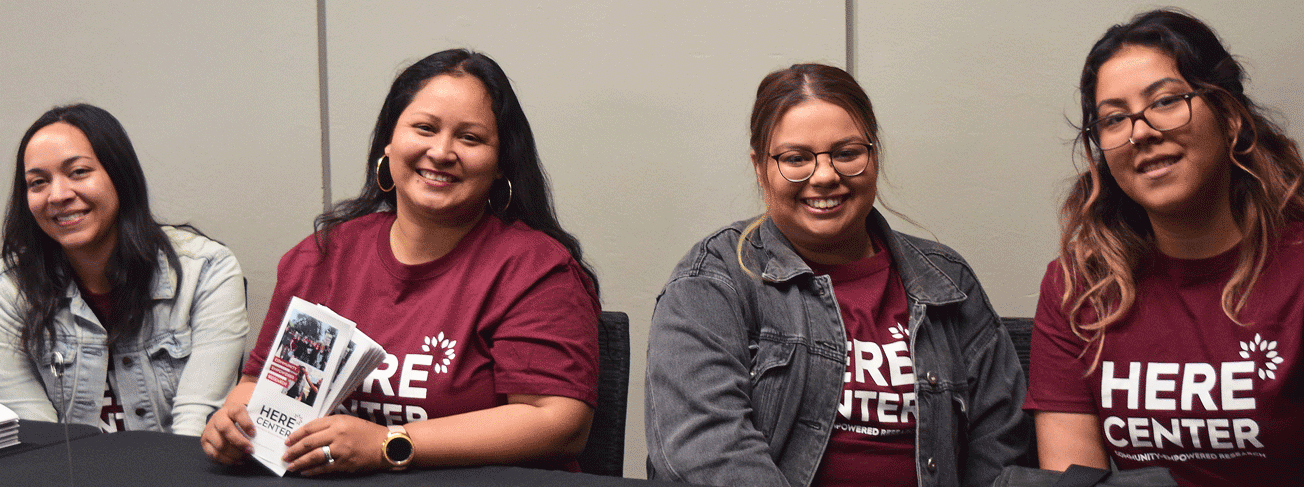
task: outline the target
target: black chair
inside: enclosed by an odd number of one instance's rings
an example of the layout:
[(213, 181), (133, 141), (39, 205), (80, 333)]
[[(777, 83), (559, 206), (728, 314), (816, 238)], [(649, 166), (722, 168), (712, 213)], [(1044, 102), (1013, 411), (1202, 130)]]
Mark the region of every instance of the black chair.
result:
[[(1033, 318), (1001, 318), (1001, 322), (1007, 330), (1015, 348), (1018, 359), (1025, 373), (1025, 381), (1029, 376), (1029, 371), (1031, 343), (1034, 322)], [(1029, 442), (1029, 450), (1025, 458), (1021, 463), (1026, 466), (1033, 467), (1038, 467), (1037, 447), (1035, 430), (1032, 430)]]
[(582, 472), (593, 474), (622, 477), (623, 471), (626, 417), (630, 363), (629, 318), (625, 312), (602, 312), (599, 333), (599, 379), (597, 403), (587, 443), (578, 460)]
[(1034, 323), (1033, 318), (1001, 318), (1001, 321), (1007, 330), (1015, 347), (1020, 363), (1027, 377), (1029, 372), (1031, 340)]

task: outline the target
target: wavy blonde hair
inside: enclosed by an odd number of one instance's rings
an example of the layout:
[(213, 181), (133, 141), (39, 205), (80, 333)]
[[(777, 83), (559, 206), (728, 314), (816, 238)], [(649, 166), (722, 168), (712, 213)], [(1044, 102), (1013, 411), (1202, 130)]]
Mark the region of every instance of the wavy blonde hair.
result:
[[(1230, 199), (1234, 221), (1243, 236), (1237, 266), (1222, 291), (1221, 305), (1226, 316), (1239, 325), (1247, 325), (1238, 318), (1268, 259), (1279, 244), (1284, 225), (1304, 219), (1304, 198), (1301, 194), (1301, 179), (1304, 169), (1298, 146), (1243, 93), (1244, 71), (1206, 24), (1173, 8), (1142, 13), (1127, 24), (1112, 26), (1092, 49), (1087, 58), (1080, 84), (1083, 128), (1097, 116), (1095, 95), (1098, 69), (1124, 46), (1145, 46), (1161, 50), (1175, 59), (1179, 73), (1197, 90), (1222, 122), (1240, 120), (1240, 129), (1231, 139), (1228, 156), (1232, 164)], [(1106, 330), (1126, 316), (1137, 300), (1135, 276), (1155, 247), (1153, 230), (1145, 210), (1122, 191), (1106, 167), (1103, 153), (1084, 130), (1077, 138), (1089, 167), (1077, 176), (1059, 215), (1062, 229), (1059, 259), (1066, 287), (1060, 301), (1073, 332), (1086, 343), (1082, 356), (1095, 349), (1088, 375), (1099, 365)]]

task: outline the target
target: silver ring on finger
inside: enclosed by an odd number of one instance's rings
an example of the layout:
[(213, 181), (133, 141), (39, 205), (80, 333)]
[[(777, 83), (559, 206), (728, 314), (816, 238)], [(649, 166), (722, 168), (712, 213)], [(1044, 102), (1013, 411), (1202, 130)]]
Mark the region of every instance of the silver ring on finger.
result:
[(328, 465), (336, 463), (333, 457), (329, 445), (325, 445), (321, 447), (321, 451), (323, 452), (326, 462)]

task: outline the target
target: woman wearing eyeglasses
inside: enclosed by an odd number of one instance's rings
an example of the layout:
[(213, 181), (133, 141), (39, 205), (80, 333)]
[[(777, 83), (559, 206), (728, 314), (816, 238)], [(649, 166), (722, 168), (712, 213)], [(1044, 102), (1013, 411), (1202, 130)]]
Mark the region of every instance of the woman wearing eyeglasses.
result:
[(1084, 133), (1080, 139), (1090, 168), (1079, 176), (1061, 212), (1063, 231), (1060, 257), (1050, 264), (1042, 284), (1033, 345), (1031, 387), (1025, 406), (1035, 413), (1041, 467), (1061, 471), (1071, 464), (1108, 468), (1111, 458), (1121, 469), (1163, 465), (1185, 485), (1278, 485), (1298, 482), (1304, 475), (1304, 379), (1297, 364), (1304, 335), (1304, 199), (1300, 195), (1304, 167), (1295, 142), (1264, 116), (1243, 90), (1244, 73), (1207, 25), (1180, 12), (1159, 9), (1109, 29), (1089, 53), (1081, 80)]
[(880, 153), (876, 122), (869, 98), (849, 74), (835, 67), (805, 64), (771, 73), (760, 84), (751, 120), (751, 160), (766, 203), (764, 215), (723, 228), (696, 245), (677, 266), (657, 302), (653, 315), (648, 356), (646, 420), (651, 477), (708, 485), (837, 485), (922, 486), (986, 485), (1025, 450), (1029, 426), (1020, 408), (1025, 382), (1012, 345), (974, 275), (962, 258), (943, 245), (894, 232), (874, 207)]

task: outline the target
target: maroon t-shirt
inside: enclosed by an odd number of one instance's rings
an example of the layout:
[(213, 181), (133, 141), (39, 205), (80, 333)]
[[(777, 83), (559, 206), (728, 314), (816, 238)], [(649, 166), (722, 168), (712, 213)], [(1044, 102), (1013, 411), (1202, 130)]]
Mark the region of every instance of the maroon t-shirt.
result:
[(592, 284), (565, 248), (546, 235), (519, 223), (508, 225), (489, 215), (444, 256), (426, 264), (404, 265), (395, 258), (389, 244), (389, 229), (396, 216), (392, 213), (377, 213), (341, 224), (330, 235), (333, 250), (323, 259), (311, 235), (283, 256), (278, 268), (278, 281), (258, 341), (242, 371), (254, 376), (260, 372), (292, 295), (326, 306), (353, 322), (387, 351), (387, 358), (341, 406), (346, 412), (381, 424), (394, 425), (505, 405), (508, 393), (564, 396), (596, 404), (598, 320), (600, 309)]
[[(116, 393), (113, 356), (110, 350), (107, 360), (108, 365), (103, 399), (100, 418), (100, 427), (103, 432), (110, 433), (125, 430), (122, 405), (117, 400)], [(111, 318), (112, 308), (111, 293), (96, 294), (91, 292), (78, 282), (78, 288), (81, 295), (103, 326), (107, 327)]]
[(872, 257), (841, 265), (810, 265), (817, 274), (827, 274), (832, 280), (835, 295), (847, 333), (847, 368), (838, 413), (828, 445), (814, 480), (814, 486), (917, 486), (914, 458), (917, 414), (914, 370), (909, 345), (908, 308), (903, 285), (888, 252), (880, 251)]
[(1304, 225), (1290, 225), (1280, 249), (1272, 255), (1239, 318), (1249, 326), (1238, 326), (1222, 312), (1221, 292), (1238, 262), (1238, 248), (1212, 258), (1193, 260), (1174, 259), (1155, 253), (1137, 276), (1137, 301), (1124, 320), (1108, 327), (1098, 369), (1084, 377), (1097, 350), (1073, 334), (1059, 303), (1065, 286), (1058, 263), (1049, 265), (1042, 285), (1034, 332), (1029, 392), (1024, 407), (1033, 410), (1096, 414), (1100, 420), (1106, 445), (1120, 469), (1163, 465), (1184, 485), (1295, 485), (1304, 480), (1304, 384), (1299, 365), (1304, 327)]

